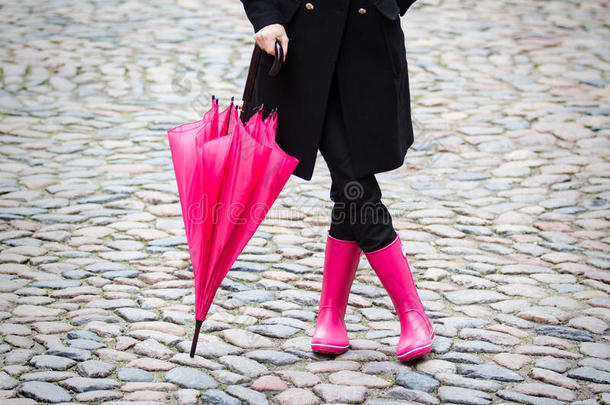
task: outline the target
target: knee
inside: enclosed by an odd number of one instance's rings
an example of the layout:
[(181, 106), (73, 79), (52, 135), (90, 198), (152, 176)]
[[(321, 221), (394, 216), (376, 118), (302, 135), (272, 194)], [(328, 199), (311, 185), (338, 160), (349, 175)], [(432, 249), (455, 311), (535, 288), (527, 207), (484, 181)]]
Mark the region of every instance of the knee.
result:
[(348, 204), (352, 204), (361, 205), (365, 203), (376, 203), (380, 202), (381, 196), (381, 192), (377, 184), (361, 180), (353, 180), (345, 183), (335, 189), (335, 196), (337, 201), (342, 201)]

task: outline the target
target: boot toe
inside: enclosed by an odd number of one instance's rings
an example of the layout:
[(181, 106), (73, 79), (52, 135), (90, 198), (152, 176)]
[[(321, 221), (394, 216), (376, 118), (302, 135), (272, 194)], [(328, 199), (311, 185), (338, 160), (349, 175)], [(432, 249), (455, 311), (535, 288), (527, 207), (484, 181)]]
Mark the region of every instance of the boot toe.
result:
[(346, 333), (344, 334), (339, 331), (335, 331), (331, 333), (327, 330), (323, 330), (318, 333), (314, 333), (311, 342), (312, 351), (326, 353), (340, 353), (346, 351), (349, 346), (349, 341)]
[(349, 343), (346, 332), (345, 334), (335, 331), (335, 333), (328, 333), (331, 331), (325, 330), (320, 333), (314, 333), (311, 342), (312, 351), (326, 353), (341, 353), (347, 350), (349, 346)]
[(396, 353), (398, 358), (402, 361), (407, 361), (424, 355), (432, 350), (432, 342), (431, 340), (427, 342), (419, 342), (412, 344), (407, 345), (404, 347), (397, 348)]
[(396, 353), (401, 361), (406, 361), (424, 355), (432, 350), (432, 341), (435, 335), (432, 325), (429, 321), (426, 316), (418, 311), (410, 311), (404, 314), (404, 320), (408, 322), (401, 331), (401, 337), (397, 346)]

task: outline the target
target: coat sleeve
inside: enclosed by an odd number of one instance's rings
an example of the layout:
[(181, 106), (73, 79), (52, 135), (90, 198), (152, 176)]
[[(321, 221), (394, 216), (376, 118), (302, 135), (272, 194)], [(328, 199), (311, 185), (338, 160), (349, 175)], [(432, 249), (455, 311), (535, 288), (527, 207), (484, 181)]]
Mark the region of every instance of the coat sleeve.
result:
[(248, 19), (253, 26), (255, 32), (268, 25), (276, 23), (281, 23), (282, 20), (276, 1), (272, 0), (241, 0)]
[(414, 3), (415, 3), (416, 0), (398, 0), (398, 3), (400, 11), (400, 16), (403, 16), (411, 5)]

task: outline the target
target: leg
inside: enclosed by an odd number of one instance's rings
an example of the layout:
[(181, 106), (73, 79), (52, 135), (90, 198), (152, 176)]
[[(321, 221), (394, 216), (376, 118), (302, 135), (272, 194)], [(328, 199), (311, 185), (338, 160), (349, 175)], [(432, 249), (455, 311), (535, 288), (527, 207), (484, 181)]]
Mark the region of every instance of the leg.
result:
[[(331, 226), (327, 233), (322, 288), (315, 328), (311, 342), (311, 347), (314, 352), (339, 354), (345, 352), (349, 346), (349, 342), (344, 319), (350, 291), (362, 252), (354, 238), (354, 234), (345, 217), (345, 211), (339, 201), (340, 191), (337, 187), (337, 183), (333, 180), (331, 188), (331, 198), (335, 203), (332, 211)], [(328, 139), (334, 137), (340, 129), (338, 119), (336, 88), (333, 88), (325, 122), (325, 131), (322, 149), (326, 150)]]
[[(347, 206), (341, 198), (341, 191), (337, 181), (333, 179), (331, 185), (331, 199), (334, 203), (332, 208), (331, 215), (330, 235), (338, 239), (355, 241), (356, 237), (349, 219), (349, 213), (347, 209)], [(331, 179), (333, 176), (331, 172)]]
[(395, 237), (395, 232), (393, 228), (390, 213), (381, 201), (381, 190), (373, 174), (357, 179), (353, 175), (352, 165), (346, 140), (345, 128), (338, 91), (335, 80), (333, 80), (328, 105), (323, 136), (319, 148), (329, 169), (332, 181), (330, 194), (330, 198), (334, 202), (331, 220), (330, 235), (339, 239), (348, 240), (357, 240), (359, 245), (365, 252), (375, 250), (391, 243)]
[(341, 201), (345, 203), (350, 224), (360, 247), (365, 252), (373, 251), (389, 245), (396, 238), (396, 233), (393, 227), (391, 216), (387, 208), (381, 201), (381, 191), (375, 176), (372, 174), (358, 179), (354, 179), (344, 182), (342, 186), (343, 190), (340, 197)]
[(335, 203), (332, 211), (347, 217), (347, 221), (338, 222), (335, 229), (338, 234), (349, 235), (349, 227), (358, 244), (363, 251), (391, 298), (401, 325), (400, 339), (396, 349), (397, 356), (404, 361), (423, 355), (431, 350), (434, 333), (433, 325), (427, 317), (420, 299), (406, 258), (402, 252), (401, 242), (392, 225), (390, 213), (381, 201), (381, 190), (373, 174), (359, 178), (354, 178), (338, 98), (338, 91), (334, 89), (329, 107), (328, 131), (324, 135), (320, 148), (331, 174), (332, 183), (331, 198)]
[(330, 235), (341, 240), (355, 240), (356, 238), (348, 217), (347, 207), (342, 197), (342, 192), (341, 185), (346, 172), (350, 172), (348, 166), (350, 162), (348, 151), (340, 141), (344, 135), (345, 129), (342, 116), (337, 84), (336, 78), (333, 76), (328, 102), (327, 110), (324, 125), (324, 130), (319, 149), (325, 160), (331, 176), (331, 182), (330, 199), (334, 202), (331, 214), (331, 218)]

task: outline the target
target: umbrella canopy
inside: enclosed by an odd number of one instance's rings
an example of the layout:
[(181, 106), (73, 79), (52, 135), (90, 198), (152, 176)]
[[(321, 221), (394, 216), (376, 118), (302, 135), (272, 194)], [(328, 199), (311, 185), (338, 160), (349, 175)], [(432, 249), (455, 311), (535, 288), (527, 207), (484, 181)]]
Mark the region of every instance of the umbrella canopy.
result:
[(214, 297), (224, 278), (268, 212), (298, 163), (298, 159), (285, 153), (275, 141), (278, 112), (274, 111), (262, 120), (262, 106), (244, 125), (232, 100), (225, 111), (219, 112), (218, 100), (212, 97), (212, 106), (199, 121), (183, 124), (168, 131), (169, 140), (189, 250), (195, 281), (195, 310), (196, 328), (190, 355), (194, 356), (200, 327), (206, 317)]

